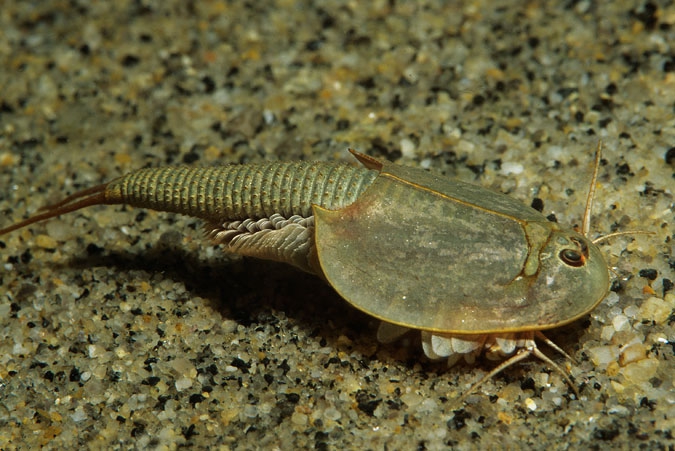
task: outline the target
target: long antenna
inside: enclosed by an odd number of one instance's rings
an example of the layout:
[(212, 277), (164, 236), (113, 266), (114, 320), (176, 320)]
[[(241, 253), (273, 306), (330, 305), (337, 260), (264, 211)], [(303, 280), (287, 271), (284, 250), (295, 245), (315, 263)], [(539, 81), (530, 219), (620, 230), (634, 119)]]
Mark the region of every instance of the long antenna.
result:
[(582, 224), (582, 233), (585, 237), (589, 237), (592, 212), (592, 207), (595, 194), (598, 174), (602, 151), (602, 141), (599, 139), (595, 155), (594, 168), (588, 193)]
[[(595, 157), (594, 168), (587, 198), (584, 215), (582, 223), (582, 234), (589, 239), (591, 217), (592, 213), (592, 206), (595, 194), (602, 151), (602, 141), (598, 141)], [(602, 241), (619, 236), (639, 234), (650, 235), (654, 235), (656, 232), (636, 230), (637, 231), (623, 231), (611, 233), (597, 238), (591, 241), (595, 244)]]

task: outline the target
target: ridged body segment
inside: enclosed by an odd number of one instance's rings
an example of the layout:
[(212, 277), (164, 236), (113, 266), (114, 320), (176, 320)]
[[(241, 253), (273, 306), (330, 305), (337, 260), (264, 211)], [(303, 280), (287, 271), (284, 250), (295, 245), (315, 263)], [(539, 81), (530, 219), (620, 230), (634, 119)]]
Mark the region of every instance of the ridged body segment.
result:
[(250, 218), (267, 218), (276, 213), (288, 218), (293, 215), (308, 217), (312, 215), (311, 206), (315, 204), (328, 209), (337, 209), (350, 204), (370, 185), (377, 175), (378, 171), (342, 164), (315, 162), (275, 162), (258, 164), (195, 168), (186, 167), (153, 168), (139, 170), (111, 182), (107, 188), (106, 195), (115, 200), (132, 206), (172, 212), (198, 217), (212, 223), (219, 223)]

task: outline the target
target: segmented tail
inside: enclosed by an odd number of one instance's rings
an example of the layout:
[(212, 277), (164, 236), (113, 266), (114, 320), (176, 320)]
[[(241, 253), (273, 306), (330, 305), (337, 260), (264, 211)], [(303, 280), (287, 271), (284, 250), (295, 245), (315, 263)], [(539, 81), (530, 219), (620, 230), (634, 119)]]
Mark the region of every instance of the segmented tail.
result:
[(312, 206), (316, 205), (330, 209), (336, 209), (352, 203), (370, 185), (379, 171), (342, 164), (297, 162), (276, 162), (246, 165), (230, 165), (204, 168), (182, 167), (150, 168), (135, 171), (104, 184), (77, 192), (57, 203), (43, 208), (35, 215), (0, 230), (2, 235), (32, 224), (93, 205), (127, 204), (131, 206), (187, 215), (220, 225), (235, 220), (268, 218), (275, 213), (287, 218), (296, 215), (307, 217), (312, 216)]

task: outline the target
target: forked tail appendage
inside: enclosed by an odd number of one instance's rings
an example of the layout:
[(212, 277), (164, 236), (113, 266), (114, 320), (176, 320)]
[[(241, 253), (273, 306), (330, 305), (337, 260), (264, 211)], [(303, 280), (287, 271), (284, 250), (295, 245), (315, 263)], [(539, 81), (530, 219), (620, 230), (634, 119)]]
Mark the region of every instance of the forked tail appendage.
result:
[(106, 183), (79, 191), (67, 197), (58, 203), (40, 208), (39, 213), (28, 218), (0, 230), (0, 235), (3, 235), (35, 223), (39, 222), (87, 207), (96, 205), (111, 204), (119, 203), (119, 200), (111, 199), (107, 192), (108, 183)]

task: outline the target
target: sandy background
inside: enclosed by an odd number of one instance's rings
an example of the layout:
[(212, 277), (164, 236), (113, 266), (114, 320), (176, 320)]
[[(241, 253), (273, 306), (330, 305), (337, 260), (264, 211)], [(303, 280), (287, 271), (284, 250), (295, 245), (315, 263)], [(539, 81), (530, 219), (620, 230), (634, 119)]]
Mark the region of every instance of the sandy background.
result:
[(675, 424), (673, 296), (673, 199), (675, 147), (675, 8), (651, 2), (466, 2), (211, 2), (43, 2), (5, 1), (0, 12), (0, 227), (21, 218), (51, 201), (140, 167), (183, 163), (204, 165), (271, 160), (351, 160), (346, 147), (506, 192), (528, 204), (538, 197), (561, 224), (580, 224), (595, 145), (600, 138), (605, 145), (592, 236), (619, 230), (649, 230), (656, 235), (616, 238), (601, 246), (616, 275), (612, 293), (588, 318), (547, 334), (578, 361), (574, 364), (541, 347), (574, 376), (583, 397), (577, 401), (559, 376), (534, 359), (508, 369), (459, 405), (456, 398), (496, 364), (486, 360), (450, 368), (425, 358), (415, 340), (384, 346), (375, 341), (376, 321), (352, 309), (321, 281), (285, 266), (225, 255), (202, 239), (201, 224), (194, 219), (117, 207), (92, 208), (0, 237), (0, 448), (174, 449), (179, 446), (220, 449), (429, 449), (527, 446), (532, 449), (672, 447)]

